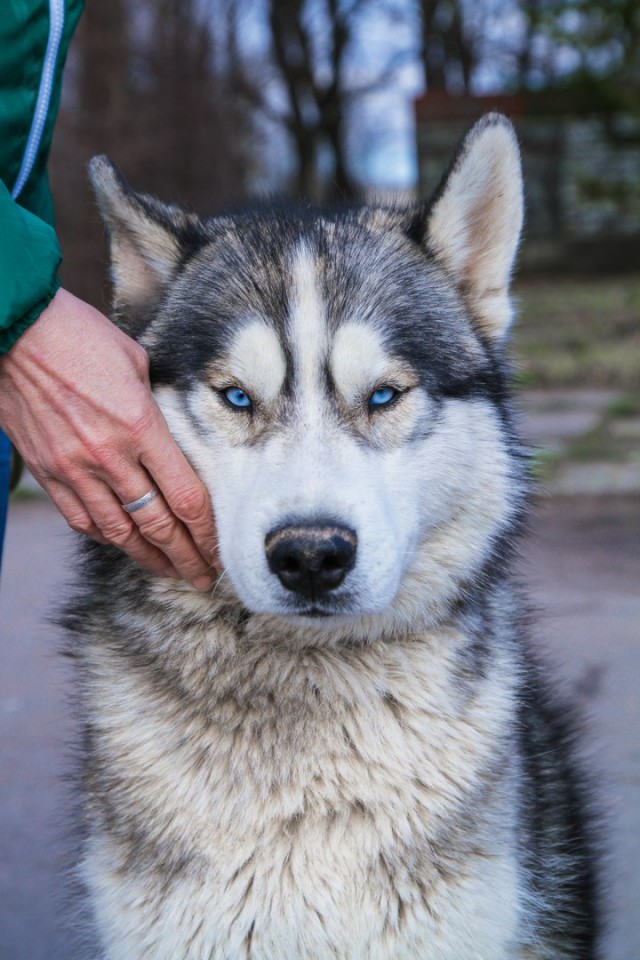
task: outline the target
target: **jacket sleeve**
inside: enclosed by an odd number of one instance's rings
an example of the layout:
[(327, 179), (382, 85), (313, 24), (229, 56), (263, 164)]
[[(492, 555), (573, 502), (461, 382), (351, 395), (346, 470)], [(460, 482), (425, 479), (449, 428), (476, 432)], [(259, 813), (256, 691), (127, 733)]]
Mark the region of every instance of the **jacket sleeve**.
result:
[(40, 314), (50, 302), (60, 285), (57, 271), (62, 258), (57, 238), (53, 227), (30, 212), (13, 200), (5, 184), (0, 179), (0, 355), (6, 353), (21, 334)]
[(0, 0), (0, 355), (6, 352), (49, 303), (59, 286), (57, 270), (61, 260), (60, 249), (53, 226), (53, 211), (46, 173), (48, 154), (59, 102), (63, 67), (68, 47), (83, 4), (81, 0)]

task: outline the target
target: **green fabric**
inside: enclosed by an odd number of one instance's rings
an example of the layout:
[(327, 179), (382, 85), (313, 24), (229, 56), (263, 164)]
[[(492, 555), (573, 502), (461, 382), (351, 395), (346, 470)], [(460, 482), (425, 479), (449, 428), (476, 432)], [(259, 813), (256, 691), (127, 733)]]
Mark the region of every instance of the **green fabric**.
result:
[(0, 353), (6, 352), (20, 335), (39, 315), (58, 289), (57, 271), (62, 258), (53, 227), (53, 208), (46, 172), (49, 150), (59, 103), (63, 67), (68, 47), (83, 5), (83, 0), (65, 0), (65, 24), (56, 62), (52, 92), (45, 125), (36, 158), (28, 180), (16, 202), (10, 196), (18, 176), (36, 105), (49, 34), (49, 0), (0, 0)]
[(12, 200), (10, 193), (0, 180), (0, 307), (0, 319), (10, 322), (0, 323), (0, 353), (6, 352), (25, 329), (36, 319), (52, 298), (59, 286), (57, 271), (62, 258), (54, 228)]

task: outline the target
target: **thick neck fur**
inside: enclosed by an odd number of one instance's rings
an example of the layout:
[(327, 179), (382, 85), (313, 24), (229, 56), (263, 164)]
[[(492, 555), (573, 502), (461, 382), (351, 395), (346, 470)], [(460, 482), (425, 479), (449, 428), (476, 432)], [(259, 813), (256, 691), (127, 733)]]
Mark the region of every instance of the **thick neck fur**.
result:
[[(78, 636), (88, 753), (85, 777), (91, 817), (108, 848), (88, 848), (88, 873), (122, 889), (122, 870), (129, 879), (122, 895), (128, 903), (140, 876), (157, 877), (154, 929), (163, 930), (174, 884), (202, 902), (202, 951), (213, 943), (237, 943), (211, 956), (268, 958), (338, 956), (361, 960), (423, 957), (427, 942), (434, 960), (470, 955), (479, 936), (470, 914), (459, 924), (448, 884), (495, 917), (480, 934), (494, 946), (481, 946), (478, 957), (511, 958), (517, 909), (511, 893), (516, 862), (508, 852), (496, 857), (491, 843), (497, 829), (510, 835), (516, 828), (513, 756), (509, 745), (515, 728), (519, 659), (510, 622), (510, 587), (496, 581), (483, 600), (469, 598), (438, 623), (362, 642), (319, 640), (281, 619), (242, 615), (241, 607), (157, 583), (143, 594), (122, 571), (112, 580), (108, 596), (89, 598), (66, 624)], [(141, 957), (165, 960), (197, 954), (157, 940)], [(105, 904), (106, 936), (120, 929), (121, 908)], [(113, 958), (129, 957), (138, 934), (125, 931)], [(268, 934), (263, 951), (251, 947), (254, 918)], [(368, 884), (374, 875), (385, 906), (382, 911)], [(262, 876), (260, 904), (252, 900), (253, 881)], [(316, 910), (322, 921), (312, 937), (308, 924)], [(415, 929), (415, 950), (406, 948), (406, 929)], [(352, 917), (363, 909), (361, 929), (352, 928)], [(309, 943), (297, 940), (297, 929), (308, 931)], [(502, 947), (495, 951), (495, 924)]]
[[(440, 623), (378, 637), (367, 643), (353, 639), (346, 624), (343, 632), (297, 625), (281, 618), (245, 615), (240, 607), (221, 600), (217, 603), (186, 588), (156, 584), (141, 602), (140, 593), (127, 595), (124, 577), (120, 582), (118, 605), (112, 609), (107, 599), (92, 605), (82, 626), (83, 659), (90, 681), (102, 682), (103, 662), (136, 679), (138, 702), (148, 701), (164, 714), (178, 710), (182, 723), (250, 731), (254, 723), (262, 731), (251, 749), (272, 752), (254, 767), (264, 779), (259, 789), (271, 792), (277, 782), (299, 780), (301, 790), (308, 777), (301, 768), (320, 762), (333, 735), (348, 743), (373, 742), (377, 758), (400, 750), (408, 724), (427, 723), (434, 733), (434, 769), (443, 763), (436, 737), (457, 737), (468, 721), (484, 726), (488, 721), (475, 713), (488, 677), (501, 670), (503, 703), (488, 714), (497, 735), (512, 711), (511, 692), (517, 673), (513, 627), (507, 627), (512, 611), (509, 585), (502, 583), (457, 605)], [(351, 736), (344, 729), (355, 722), (357, 728)], [(316, 730), (322, 729), (323, 745), (317, 743)], [(66, 624), (78, 631), (78, 622)]]
[[(208, 701), (231, 692), (236, 699), (250, 702), (273, 695), (292, 704), (307, 702), (311, 690), (313, 701), (332, 698), (341, 692), (351, 700), (357, 700), (370, 665), (378, 686), (387, 664), (392, 671), (398, 669), (401, 662), (426, 657), (434, 663), (443, 658), (463, 665), (472, 656), (474, 669), (483, 668), (478, 658), (492, 659), (501, 644), (512, 648), (516, 608), (511, 583), (502, 576), (495, 556), (487, 564), (483, 573), (458, 591), (457, 598), (439, 603), (437, 620), (430, 611), (422, 617), (404, 618), (391, 611), (387, 617), (331, 618), (318, 620), (250, 614), (222, 584), (210, 594), (200, 594), (185, 584), (148, 579), (144, 586), (128, 577), (126, 560), (116, 551), (104, 551), (100, 577), (103, 586), (111, 580), (107, 594), (99, 596), (89, 583), (86, 608), (81, 616), (67, 617), (64, 624), (85, 643), (103, 645), (136, 664), (177, 687), (175, 693), (190, 699)], [(110, 566), (110, 576), (102, 578)]]

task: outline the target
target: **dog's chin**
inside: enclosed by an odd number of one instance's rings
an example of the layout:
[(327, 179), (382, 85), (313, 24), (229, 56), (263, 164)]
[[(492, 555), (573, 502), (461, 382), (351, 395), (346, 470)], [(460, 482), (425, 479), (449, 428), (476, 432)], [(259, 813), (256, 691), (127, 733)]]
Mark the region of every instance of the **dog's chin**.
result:
[(373, 612), (360, 605), (352, 598), (319, 601), (307, 600), (303, 598), (274, 598), (269, 601), (263, 600), (256, 602), (255, 598), (239, 598), (248, 611), (259, 616), (275, 617), (296, 625), (301, 626), (305, 622), (318, 626), (324, 623), (334, 623), (340, 620), (352, 620), (364, 614)]
[(302, 609), (293, 613), (292, 616), (297, 619), (299, 617), (315, 619), (329, 618), (338, 615), (335, 611), (323, 609), (318, 607), (313, 606), (311, 607)]
[(339, 618), (352, 618), (358, 615), (357, 611), (352, 612), (341, 609), (336, 609), (312, 605), (307, 607), (302, 607), (298, 609), (291, 609), (278, 615), (290, 621), (298, 623), (305, 620), (310, 620), (317, 624), (322, 621), (334, 621)]
[(320, 625), (324, 622), (334, 622), (340, 619), (351, 619), (358, 616), (362, 612), (351, 605), (347, 606), (311, 603), (307, 604), (303, 603), (299, 604), (292, 603), (283, 605), (277, 604), (268, 610), (259, 611), (268, 616), (274, 616), (300, 626), (305, 621), (312, 622), (316, 625)]
[(266, 590), (262, 593), (248, 588), (246, 584), (234, 582), (233, 578), (229, 577), (225, 585), (226, 591), (235, 595), (245, 609), (252, 615), (278, 618), (298, 627), (306, 625), (322, 629), (324, 624), (330, 630), (342, 622), (346, 625), (360, 618), (383, 614), (391, 606), (396, 596), (396, 592), (377, 591), (373, 599), (368, 593), (362, 594), (357, 590), (346, 590), (327, 594), (321, 597), (307, 597), (283, 590)]
[(373, 615), (382, 613), (386, 606), (381, 606), (375, 609), (358, 603), (351, 597), (348, 601), (340, 602), (307, 603), (301, 602), (300, 604), (290, 603), (283, 607), (272, 609), (272, 614), (285, 620), (293, 625), (300, 626), (306, 625), (322, 629), (324, 625), (329, 629), (334, 629), (340, 624), (346, 625), (361, 617)]

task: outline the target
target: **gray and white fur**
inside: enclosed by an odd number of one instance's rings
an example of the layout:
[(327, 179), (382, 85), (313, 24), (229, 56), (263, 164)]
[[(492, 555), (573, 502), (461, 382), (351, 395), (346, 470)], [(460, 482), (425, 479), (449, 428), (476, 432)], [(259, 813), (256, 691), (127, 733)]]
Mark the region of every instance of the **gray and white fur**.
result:
[(514, 427), (503, 346), (512, 315), (508, 287), (522, 222), (522, 184), (518, 146), (510, 122), (491, 114), (471, 129), (433, 201), (411, 209), (263, 210), (204, 220), (131, 191), (104, 157), (92, 161), (91, 176), (111, 239), (116, 318), (148, 350), (153, 388), (172, 431), (211, 493), (225, 572), (209, 595), (145, 572), (114, 548), (90, 544), (76, 593), (63, 615), (78, 671), (86, 753), (83, 782), (87, 828), (80, 867), (107, 960), (588, 960), (595, 956), (594, 864), (569, 729), (528, 646), (526, 609), (511, 576), (512, 557), (529, 490), (525, 458)]

